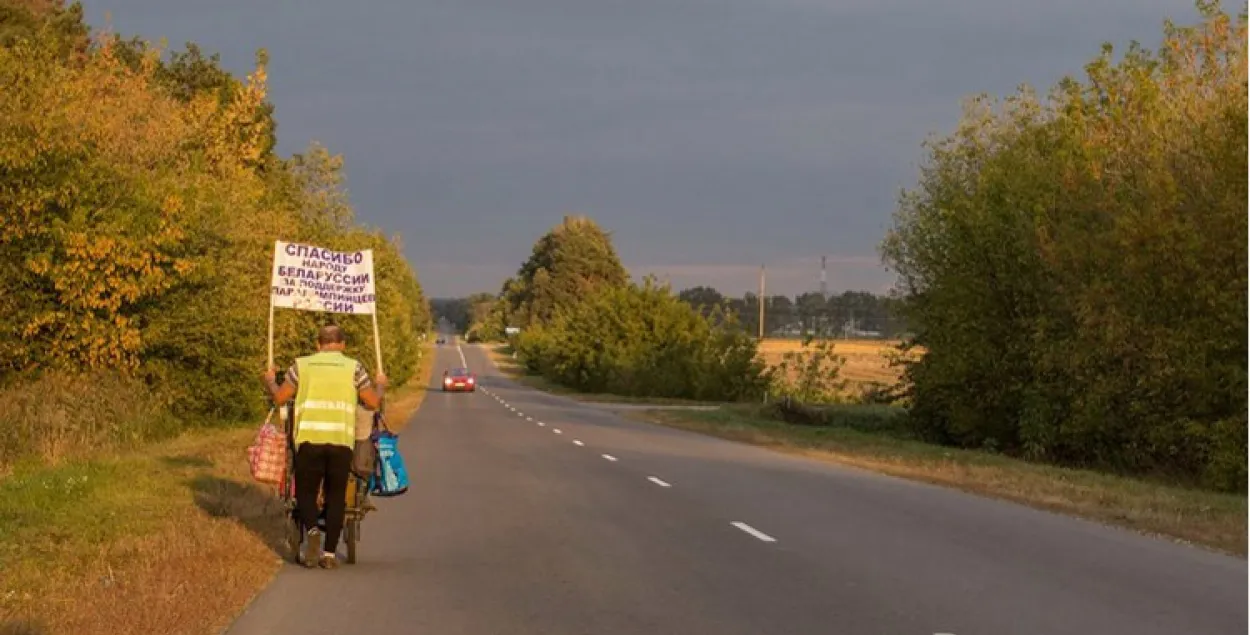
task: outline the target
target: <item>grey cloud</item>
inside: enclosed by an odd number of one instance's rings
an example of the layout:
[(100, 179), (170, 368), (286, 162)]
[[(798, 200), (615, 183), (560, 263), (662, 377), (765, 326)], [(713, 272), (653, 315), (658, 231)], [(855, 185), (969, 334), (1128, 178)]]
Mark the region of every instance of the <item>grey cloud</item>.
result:
[[(624, 261), (709, 266), (680, 278), (681, 284), (737, 284), (737, 275), (712, 266), (777, 264), (777, 290), (790, 293), (814, 287), (815, 273), (783, 274), (780, 263), (840, 254), (872, 260), (901, 188), (913, 182), (926, 135), (951, 129), (959, 116), (959, 99), (972, 92), (1009, 93), (1021, 82), (1047, 87), (1065, 74), (1077, 74), (1103, 41), (1156, 43), (1164, 17), (1190, 22), (1195, 13), (1189, 0), (947, 0), (532, 0), (524, 3), (477, 0), (252, 3), (241, 0), (191, 1), (87, 0), (94, 21), (111, 9), (117, 30), (220, 50), (229, 68), (245, 73), (258, 47), (269, 48), (271, 95), (278, 111), (280, 150), (297, 151), (316, 138), (346, 156), (350, 196), (366, 221), (400, 233), (428, 291), (441, 295), (496, 289), (528, 254), (533, 241), (566, 213), (588, 213), (612, 231)], [(883, 289), (892, 277), (876, 264), (849, 266), (833, 283)]]

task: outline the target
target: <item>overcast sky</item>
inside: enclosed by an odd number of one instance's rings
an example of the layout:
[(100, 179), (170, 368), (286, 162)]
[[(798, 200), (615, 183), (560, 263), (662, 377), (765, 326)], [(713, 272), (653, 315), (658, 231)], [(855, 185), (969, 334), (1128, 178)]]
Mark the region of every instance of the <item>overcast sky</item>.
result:
[(1164, 17), (1191, 23), (1197, 14), (1188, 0), (398, 0), (355, 2), (320, 0), (85, 0), (91, 23), (100, 28), (109, 12), (114, 31), (176, 46), (194, 40), (240, 76), (249, 70), (258, 47), (270, 52), (270, 98), (276, 104), (280, 153), (298, 152), (315, 139), (346, 158), (349, 194), (362, 221), (400, 234), (427, 293), (438, 297), (496, 290), (529, 254), (533, 242), (568, 212), (590, 215), (612, 233), (619, 255), (633, 273), (667, 275), (677, 289), (706, 283), (734, 295), (756, 288), (758, 266), (767, 263), (769, 292), (792, 294), (818, 288), (820, 255), (829, 256), (829, 288), (884, 291), (894, 278), (881, 267), (876, 248), (887, 227), (900, 189), (913, 184), (926, 135), (952, 130), (965, 94), (1011, 92), (1020, 82), (1047, 87), (1066, 74), (1078, 73), (1104, 42), (1158, 44)]

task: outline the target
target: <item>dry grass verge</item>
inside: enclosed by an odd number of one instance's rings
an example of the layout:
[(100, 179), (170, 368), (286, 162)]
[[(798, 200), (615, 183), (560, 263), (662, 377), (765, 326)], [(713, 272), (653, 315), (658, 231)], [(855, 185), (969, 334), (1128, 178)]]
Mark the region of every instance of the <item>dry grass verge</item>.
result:
[(28, 620), (34, 633), (218, 633), (278, 568), (282, 528), (279, 504), (273, 494), (250, 480), (243, 451), (255, 432), (249, 428), (194, 433), (124, 456), (64, 464), (56, 468), (14, 475), (0, 484), (4, 512), (0, 516), (0, 533), (7, 540), (0, 552), (0, 625), (7, 620)]
[[(284, 552), (281, 506), (272, 489), (251, 481), (244, 451), (255, 435), (254, 425), (243, 428), (195, 431), (136, 451), (69, 462), (51, 468), (20, 467), (0, 485), (0, 633), (99, 635), (109, 634), (208, 634), (221, 632), (280, 568)], [(388, 416), (394, 428), (403, 428), (425, 396), (434, 356), (427, 354), (415, 378), (389, 396)]]
[(1067, 514), (1246, 557), (1247, 501), (1246, 496), (1187, 489), (1158, 483), (1094, 472), (1035, 464), (982, 452), (958, 450), (839, 427), (794, 426), (758, 415), (756, 408), (736, 407), (710, 411), (654, 410), (627, 414), (638, 419), (910, 479), (936, 484)]

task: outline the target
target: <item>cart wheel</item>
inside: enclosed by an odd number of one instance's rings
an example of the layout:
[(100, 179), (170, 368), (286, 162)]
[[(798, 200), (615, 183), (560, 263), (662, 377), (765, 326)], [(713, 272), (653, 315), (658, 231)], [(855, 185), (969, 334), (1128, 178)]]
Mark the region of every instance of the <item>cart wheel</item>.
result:
[(359, 520), (348, 521), (345, 533), (346, 553), (346, 560), (347, 564), (356, 564), (356, 558), (357, 544), (359, 537)]

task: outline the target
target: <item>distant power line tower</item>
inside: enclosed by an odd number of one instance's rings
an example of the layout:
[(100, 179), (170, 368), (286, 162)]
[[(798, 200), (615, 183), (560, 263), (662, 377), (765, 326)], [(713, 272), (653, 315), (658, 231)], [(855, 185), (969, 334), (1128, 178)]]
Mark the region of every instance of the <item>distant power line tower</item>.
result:
[(826, 256), (821, 255), (820, 287), (820, 294), (823, 300), (827, 301), (828, 299), (826, 268)]
[(762, 264), (760, 269), (759, 286), (759, 294), (757, 298), (759, 313), (759, 339), (762, 341), (765, 337), (766, 330), (765, 305), (765, 284), (766, 280), (765, 265)]

